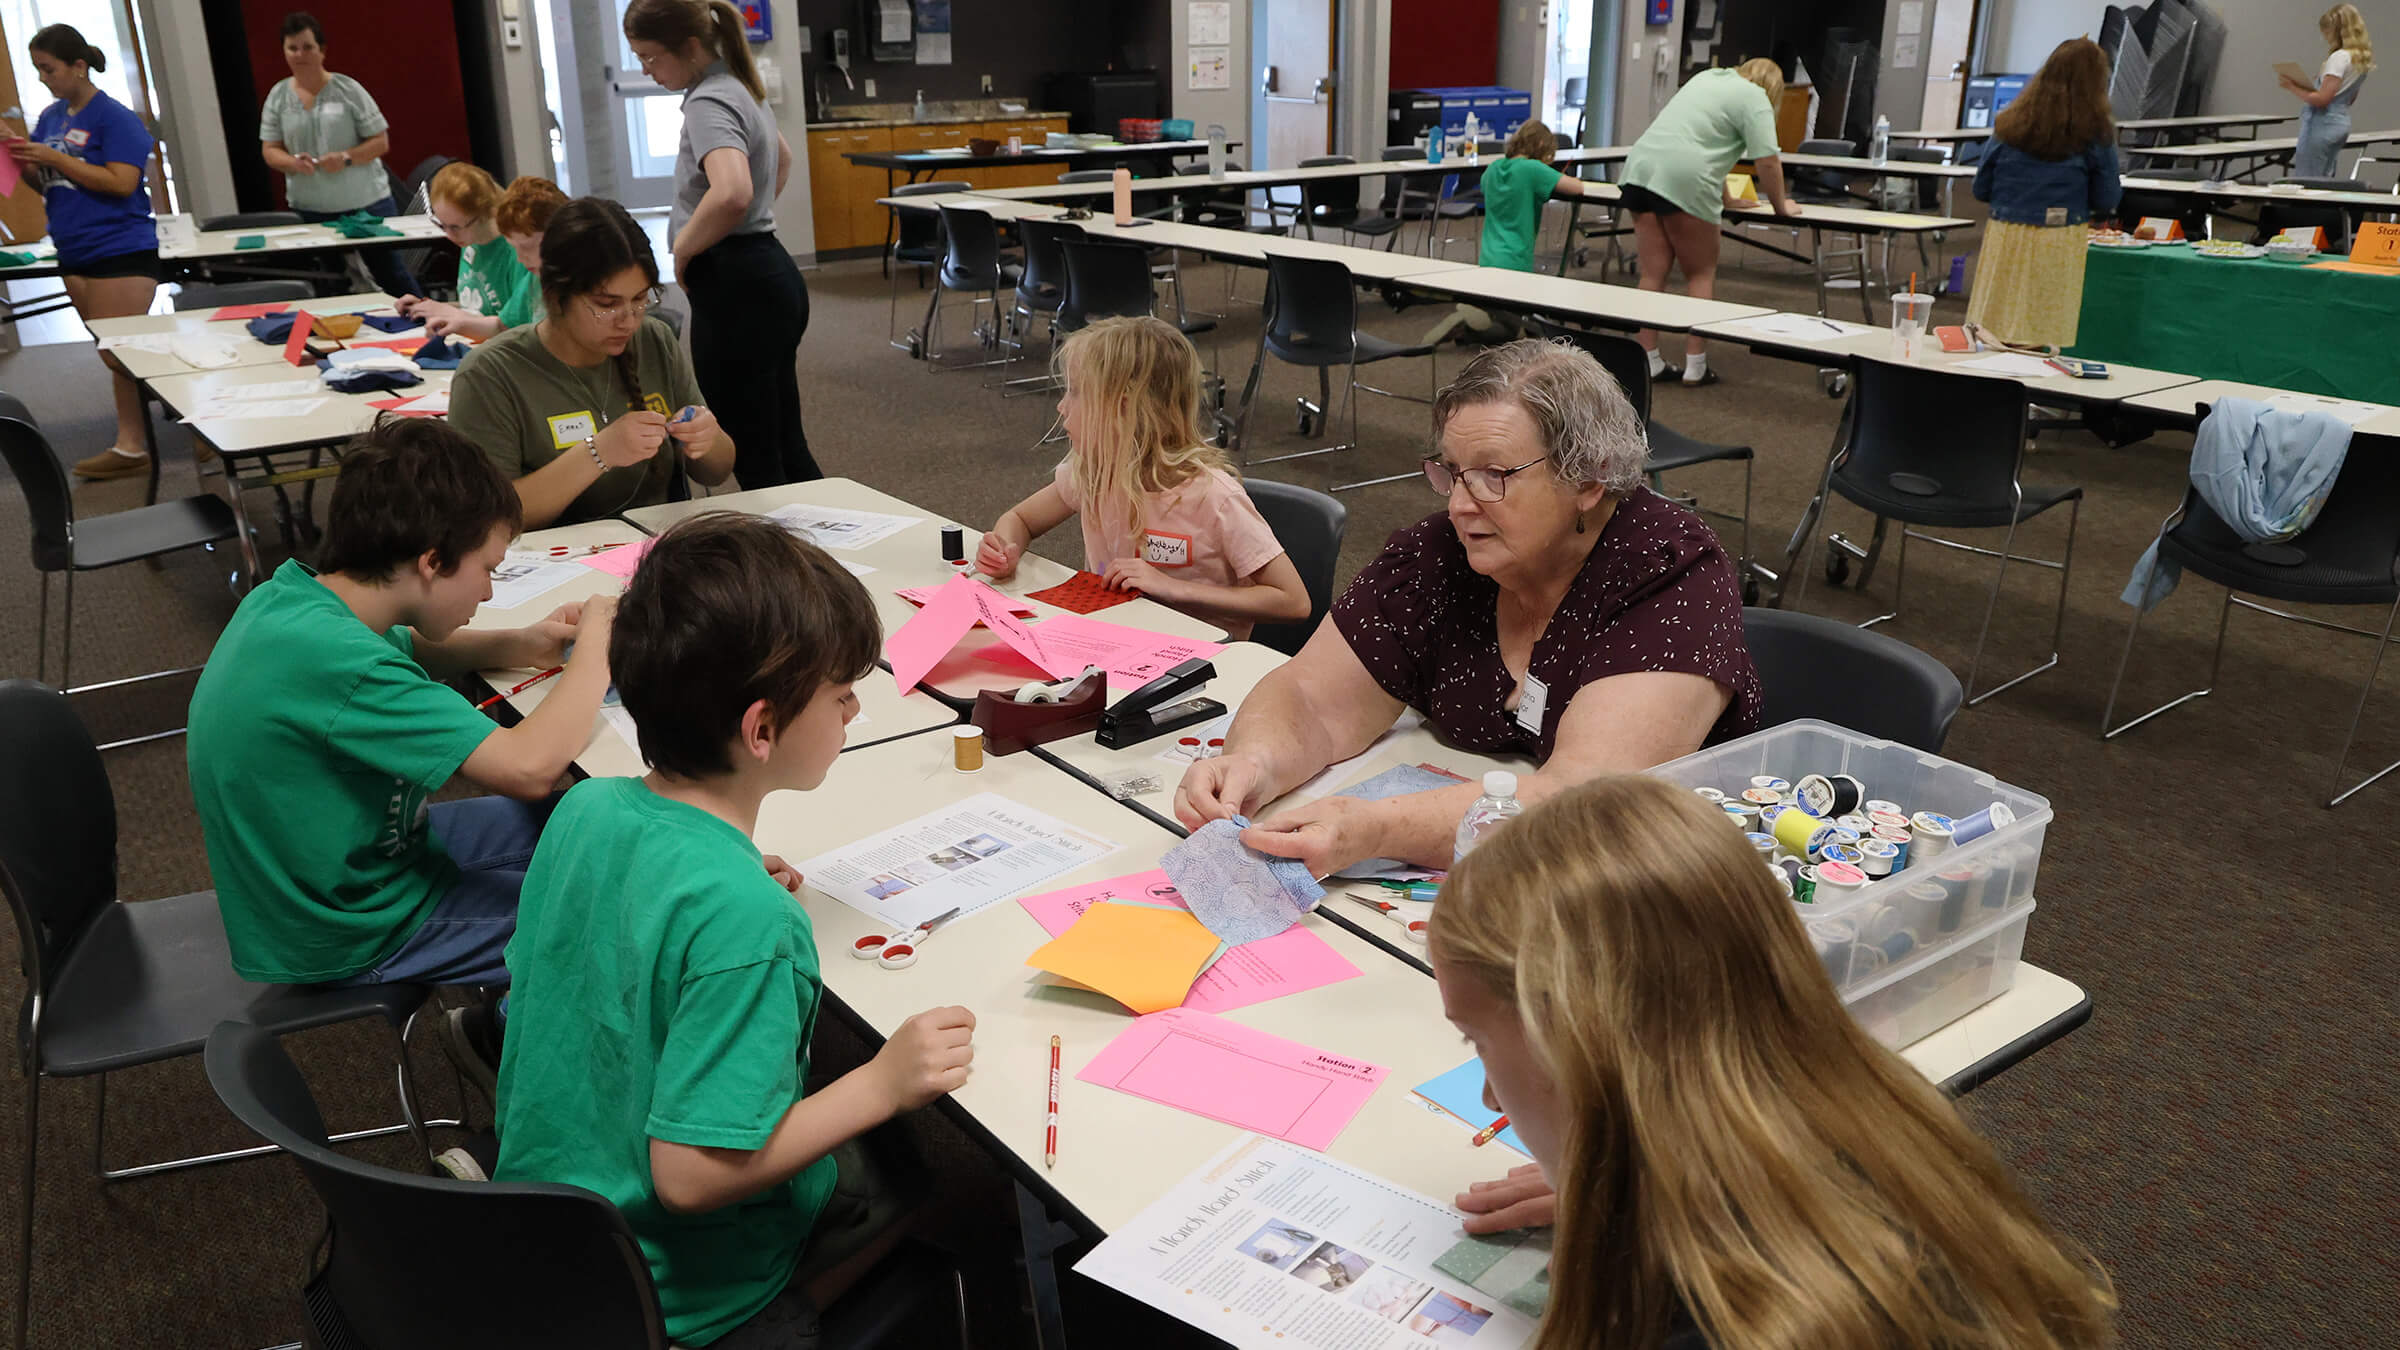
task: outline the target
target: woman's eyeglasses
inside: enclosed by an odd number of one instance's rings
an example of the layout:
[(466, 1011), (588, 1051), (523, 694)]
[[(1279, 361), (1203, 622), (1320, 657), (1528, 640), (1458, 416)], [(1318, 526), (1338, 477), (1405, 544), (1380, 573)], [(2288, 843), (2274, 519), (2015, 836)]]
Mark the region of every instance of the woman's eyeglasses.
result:
[(1481, 502), (1491, 503), (1503, 500), (1509, 478), (1544, 461), (1550, 457), (1546, 455), (1510, 468), (1484, 467), (1458, 469), (1435, 456), (1422, 459), (1422, 474), (1429, 488), (1447, 499), (1456, 483), (1463, 482), (1470, 497)]
[(606, 303), (597, 302), (588, 296), (582, 297), (584, 303), (594, 317), (604, 323), (612, 323), (629, 318), (637, 323), (663, 299), (661, 289), (654, 287), (630, 300), (612, 299)]

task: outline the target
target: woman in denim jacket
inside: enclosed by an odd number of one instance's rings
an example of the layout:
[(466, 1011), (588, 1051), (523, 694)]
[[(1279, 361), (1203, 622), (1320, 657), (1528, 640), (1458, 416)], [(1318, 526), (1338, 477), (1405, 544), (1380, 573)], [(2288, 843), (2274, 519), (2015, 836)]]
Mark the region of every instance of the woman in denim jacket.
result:
[(1969, 306), (1968, 322), (2008, 345), (2060, 350), (2075, 343), (2080, 309), (2089, 221), (2113, 216), (2122, 195), (2114, 126), (2107, 98), (2109, 63), (2096, 43), (2080, 38), (2061, 43), (2020, 96), (2001, 113), (1973, 187), (1975, 197), (1990, 204), (1991, 217)]

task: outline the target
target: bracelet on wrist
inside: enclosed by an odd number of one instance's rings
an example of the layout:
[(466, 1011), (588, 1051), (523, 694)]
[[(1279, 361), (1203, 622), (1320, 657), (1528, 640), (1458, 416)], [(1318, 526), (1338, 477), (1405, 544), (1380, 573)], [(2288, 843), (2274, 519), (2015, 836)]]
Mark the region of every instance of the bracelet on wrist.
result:
[(596, 442), (596, 434), (586, 436), (584, 440), (584, 447), (594, 463), (604, 473), (610, 468), (597, 449)]

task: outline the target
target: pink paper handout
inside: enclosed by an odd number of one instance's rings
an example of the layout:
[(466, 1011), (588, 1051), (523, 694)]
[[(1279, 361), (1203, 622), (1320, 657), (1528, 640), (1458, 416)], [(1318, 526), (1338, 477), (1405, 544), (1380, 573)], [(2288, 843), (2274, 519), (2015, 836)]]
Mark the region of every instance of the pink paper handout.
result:
[[(922, 607), (927, 604), (940, 588), (935, 585), (918, 587), (895, 589), (894, 594), (916, 606)], [(1034, 607), (1021, 601), (1011, 599), (1012, 612), (1020, 616), (1028, 616), (1037, 612)]]
[(0, 149), (0, 197), (12, 196), (23, 179), (23, 167), (4, 149)]
[(1077, 1075), (1079, 1079), (1319, 1151), (1327, 1150), (1385, 1077), (1386, 1069), (1282, 1039), (1203, 1012), (1176, 1008), (1138, 1018)]
[(1080, 671), (1086, 663), (1100, 665), (1107, 671), (1113, 697), (1121, 696), (1161, 676), (1181, 662), (1196, 657), (1213, 657), (1224, 649), (1222, 644), (1196, 639), (1181, 638), (1069, 614), (1052, 616), (1040, 625), (1040, 639), (1048, 653), (1071, 671)]
[(611, 548), (576, 559), (584, 565), (619, 579), (629, 581), (643, 558), (655, 543), (655, 538), (646, 538), (634, 543)]
[[(1224, 1012), (1360, 976), (1358, 969), (1314, 932), (1296, 925), (1275, 937), (1234, 947), (1199, 977), (1182, 1006), (1195, 1011)], [(1155, 870), (1022, 898), (1019, 902), (1052, 938), (1064, 932), (1091, 906), (1106, 898), (1187, 907), (1163, 870)]]
[(959, 575), (935, 590), (916, 614), (886, 637), (884, 650), (901, 694), (906, 696), (976, 623), (978, 612), (966, 577)]

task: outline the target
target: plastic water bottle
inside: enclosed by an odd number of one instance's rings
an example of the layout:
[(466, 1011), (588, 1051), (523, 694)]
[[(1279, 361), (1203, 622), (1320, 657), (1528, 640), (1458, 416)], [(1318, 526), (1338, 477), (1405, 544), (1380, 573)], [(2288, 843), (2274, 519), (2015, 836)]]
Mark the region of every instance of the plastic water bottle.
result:
[(1463, 157), (1471, 162), (1479, 158), (1481, 133), (1477, 116), (1470, 111), (1465, 118), (1463, 137)]
[(1209, 177), (1213, 180), (1222, 181), (1226, 175), (1228, 163), (1228, 134), (1224, 125), (1212, 123), (1207, 127), (1207, 137), (1209, 144), (1207, 160)]
[(1465, 856), (1480, 840), (1510, 819), (1522, 814), (1524, 808), (1516, 798), (1517, 780), (1515, 773), (1504, 770), (1492, 770), (1483, 775), (1483, 794), (1473, 804), (1460, 823), (1454, 840), (1454, 861)]
[(918, 88), (915, 92), (913, 108), (913, 117), (915, 121), (922, 122), (927, 119), (927, 107), (922, 90)]
[(1429, 163), (1438, 164), (1442, 162), (1443, 158), (1445, 136), (1441, 125), (1437, 124), (1428, 129), (1425, 138), (1425, 158)]
[(1879, 114), (1874, 122), (1870, 145), (1870, 158), (1873, 163), (1879, 165), (1887, 163), (1891, 138), (1891, 128), (1888, 116)]

